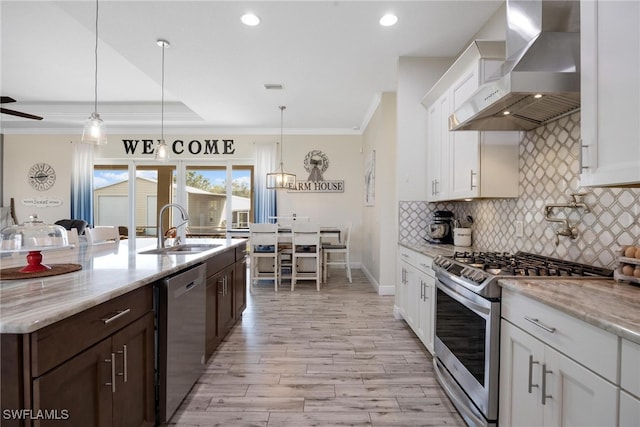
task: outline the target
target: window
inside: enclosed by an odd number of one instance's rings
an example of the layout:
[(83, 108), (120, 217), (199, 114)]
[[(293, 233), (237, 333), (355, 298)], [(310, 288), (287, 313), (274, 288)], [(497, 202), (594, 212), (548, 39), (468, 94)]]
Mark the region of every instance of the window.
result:
[[(158, 211), (166, 204), (176, 202), (178, 192), (175, 165), (135, 165), (135, 216), (130, 221), (129, 176), (128, 165), (95, 165), (94, 170), (94, 225), (107, 225), (128, 226), (134, 222), (137, 236), (156, 236)], [(235, 166), (186, 166), (184, 196), (179, 199), (184, 201), (190, 217), (187, 234), (191, 236), (225, 236), (227, 228), (248, 228), (253, 219), (253, 166)], [(171, 224), (174, 212), (170, 208), (166, 213), (163, 224)]]

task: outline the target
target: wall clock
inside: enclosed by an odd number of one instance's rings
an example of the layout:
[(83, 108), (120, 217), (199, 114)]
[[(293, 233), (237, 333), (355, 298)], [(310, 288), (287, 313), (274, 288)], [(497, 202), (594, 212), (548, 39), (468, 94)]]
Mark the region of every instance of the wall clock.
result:
[(47, 190), (53, 186), (55, 182), (56, 178), (55, 170), (49, 165), (45, 163), (35, 163), (29, 170), (28, 176), (28, 180), (31, 186), (35, 189), (39, 191), (43, 191)]

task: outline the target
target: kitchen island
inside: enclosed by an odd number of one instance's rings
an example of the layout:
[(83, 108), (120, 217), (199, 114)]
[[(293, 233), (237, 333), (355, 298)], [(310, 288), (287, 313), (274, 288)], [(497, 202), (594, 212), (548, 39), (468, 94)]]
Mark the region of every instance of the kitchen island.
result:
[[(195, 253), (179, 254), (142, 254), (156, 246), (156, 239), (136, 239), (98, 245), (53, 250), (43, 253), (44, 264), (72, 263), (81, 265), (83, 269), (71, 273), (41, 278), (0, 281), (0, 328), (2, 343), (1, 397), (3, 425), (31, 425), (31, 421), (67, 421), (75, 425), (152, 425), (156, 423), (155, 396), (155, 331), (157, 304), (154, 300), (154, 288), (162, 279), (200, 264), (206, 265), (206, 330), (207, 356), (211, 353), (217, 344), (239, 318), (246, 304), (245, 239), (189, 239), (188, 243), (212, 245), (210, 249)], [(2, 258), (2, 268), (25, 265), (25, 254), (13, 254)]]

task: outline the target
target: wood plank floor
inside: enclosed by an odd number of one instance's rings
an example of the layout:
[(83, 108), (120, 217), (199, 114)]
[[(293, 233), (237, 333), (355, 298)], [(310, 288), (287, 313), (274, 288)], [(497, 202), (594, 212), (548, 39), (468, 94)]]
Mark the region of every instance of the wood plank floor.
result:
[(353, 270), (353, 283), (349, 284), (340, 270), (336, 271), (318, 293), (314, 282), (300, 282), (292, 294), (286, 285), (275, 294), (272, 284), (258, 285), (252, 289), (243, 318), (228, 335), (211, 358), (205, 372), (171, 420), (171, 425), (187, 426), (461, 426), (465, 424), (437, 383), (433, 373), (431, 357), (405, 323), (393, 318), (393, 296), (379, 296), (360, 270)]

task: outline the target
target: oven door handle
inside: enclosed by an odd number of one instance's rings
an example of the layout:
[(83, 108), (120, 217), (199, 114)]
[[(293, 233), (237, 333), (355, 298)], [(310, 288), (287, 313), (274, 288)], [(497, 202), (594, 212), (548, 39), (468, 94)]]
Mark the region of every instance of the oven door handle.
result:
[(478, 315), (485, 319), (489, 318), (491, 310), (491, 302), (483, 299), (479, 297), (482, 303), (474, 301), (468, 298), (464, 295), (458, 292), (455, 288), (449, 287), (440, 280), (438, 278), (437, 283), (437, 288), (441, 290), (449, 296), (465, 306), (471, 310)]

